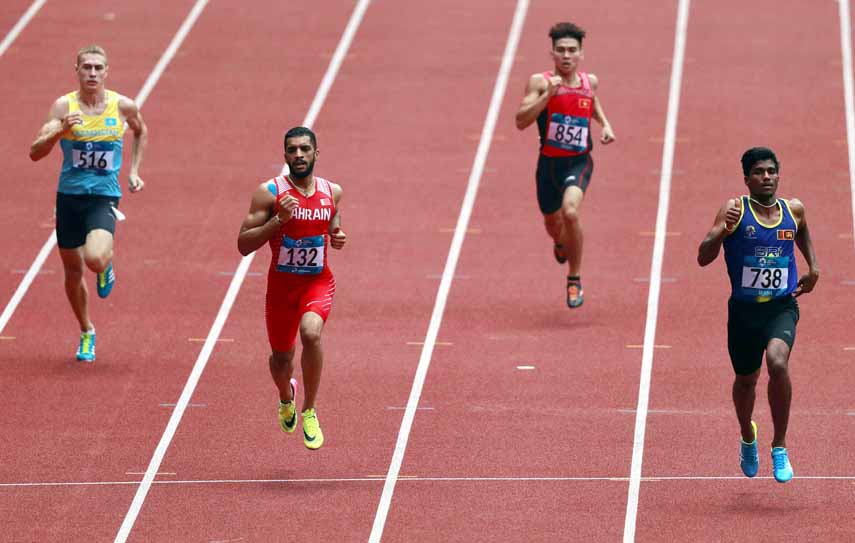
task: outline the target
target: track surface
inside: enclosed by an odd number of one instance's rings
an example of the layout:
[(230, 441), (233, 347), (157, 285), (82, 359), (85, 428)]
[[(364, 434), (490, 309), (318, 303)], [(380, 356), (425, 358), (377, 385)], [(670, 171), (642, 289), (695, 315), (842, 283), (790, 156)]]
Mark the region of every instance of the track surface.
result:
[[(837, 3), (726, 2), (691, 5), (679, 119), (635, 541), (674, 541), (801, 540), (847, 541), (851, 538), (853, 421), (849, 301), (855, 279)], [(512, 120), (529, 74), (549, 68), (547, 28), (569, 16), (566, 4), (550, 0), (529, 5), (496, 129), (385, 524), (382, 541), (619, 541), (623, 538), (656, 215), (677, 1), (651, 7), (625, 1), (573, 7), (572, 17), (587, 29), (585, 68), (601, 76), (601, 98), (619, 139), (612, 147), (595, 146), (595, 175), (584, 206), (586, 306), (572, 312), (563, 307), (563, 270), (554, 263), (534, 200), (535, 128), (517, 132)], [(128, 541), (367, 541), (372, 530), (515, 8), (514, 0), (421, 3), (374, 0), (367, 12), (314, 126), (320, 136), (318, 173), (343, 185), (342, 215), (349, 245), (330, 259), (339, 287), (325, 337), (326, 366), (318, 409), (328, 443), (315, 453), (277, 429), (262, 313), (268, 250), (256, 257), (133, 528)], [(356, 2), (323, 0), (298, 13), (285, 3), (263, 0), (248, 8), (217, 0), (208, 4), (142, 108), (152, 137), (141, 172), (147, 190), (121, 201), (129, 219), (117, 231), (117, 288), (107, 301), (91, 301), (98, 332), (98, 361), (91, 365), (73, 362), (77, 327), (67, 307), (55, 248), (0, 336), (0, 382), (6, 398), (0, 429), (10, 445), (0, 448), (0, 515), (4, 541), (113, 541), (240, 262), (234, 240), (254, 186), (281, 170), (281, 133), (303, 120)], [(756, 481), (740, 477), (724, 328), (727, 282), (722, 261), (701, 270), (695, 262), (696, 248), (723, 199), (744, 192), (737, 158), (746, 147), (763, 144), (776, 148), (782, 161), (781, 195), (804, 201), (823, 273), (817, 291), (800, 299), (802, 318), (793, 358), (794, 397), (789, 444), (797, 479), (785, 486), (773, 482), (765, 449)], [(50, 233), (59, 152), (34, 165), (25, 153), (52, 100), (74, 87), (73, 51), (94, 40), (110, 52), (109, 86), (133, 98), (193, 6), (188, 0), (163, 5), (90, 0), (69, 7), (48, 1), (0, 60), (7, 77), (0, 89), (1, 148), (8, 149), (0, 214), (0, 289), (4, 306)], [(10, 0), (0, 10), (0, 35), (9, 31), (30, 3)], [(772, 434), (762, 378), (756, 407), (762, 445)]]

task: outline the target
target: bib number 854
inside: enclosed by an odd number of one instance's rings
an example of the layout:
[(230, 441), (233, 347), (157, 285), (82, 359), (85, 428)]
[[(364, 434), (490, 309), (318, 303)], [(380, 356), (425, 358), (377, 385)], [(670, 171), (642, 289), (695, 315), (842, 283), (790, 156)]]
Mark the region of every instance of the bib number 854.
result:
[(583, 127), (577, 127), (561, 124), (556, 124), (554, 134), (554, 140), (561, 143), (576, 145), (580, 146), (583, 145), (582, 137), (583, 135)]

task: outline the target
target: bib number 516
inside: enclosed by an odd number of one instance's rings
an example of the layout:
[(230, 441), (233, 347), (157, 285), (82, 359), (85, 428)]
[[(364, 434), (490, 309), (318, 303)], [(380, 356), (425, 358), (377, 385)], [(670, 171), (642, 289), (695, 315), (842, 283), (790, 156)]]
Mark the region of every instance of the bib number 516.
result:
[(76, 168), (85, 169), (107, 169), (109, 164), (107, 158), (107, 153), (103, 151), (79, 151), (75, 165)]

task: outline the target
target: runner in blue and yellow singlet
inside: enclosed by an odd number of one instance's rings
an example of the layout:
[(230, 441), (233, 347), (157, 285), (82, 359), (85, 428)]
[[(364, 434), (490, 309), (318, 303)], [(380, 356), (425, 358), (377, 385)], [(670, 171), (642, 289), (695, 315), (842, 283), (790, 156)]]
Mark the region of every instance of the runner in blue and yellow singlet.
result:
[[(805, 215), (805, 206), (797, 199), (785, 200), (776, 196), (779, 179), (779, 160), (769, 148), (757, 147), (744, 152), (741, 162), (749, 195), (728, 200), (719, 210), (713, 226), (699, 247), (698, 262), (703, 267), (715, 261), (723, 245), (727, 270), (731, 284), (731, 294), (728, 304), (728, 349), (735, 374), (732, 396), (742, 436), (740, 457), (742, 470), (747, 477), (754, 477), (758, 471), (757, 426), (752, 419), (756, 388), (764, 353), (769, 377), (768, 396), (774, 428), (771, 453), (774, 478), (781, 483), (792, 479), (793, 472), (786, 447), (786, 439), (792, 390), (788, 367), (790, 354), (794, 344), (799, 313), (796, 297), (812, 291), (820, 275)], [(798, 277), (794, 247), (798, 247), (809, 267), (808, 274)]]
[(583, 244), (583, 232), (580, 215), (580, 208), (593, 171), (591, 118), (602, 125), (601, 144), (609, 144), (616, 140), (596, 92), (600, 83), (596, 75), (579, 71), (580, 62), (584, 57), (581, 45), (586, 32), (573, 23), (556, 23), (548, 32), (553, 44), (550, 52), (555, 70), (531, 75), (515, 120), (517, 128), (522, 130), (537, 121), (540, 137), (540, 149), (536, 172), (537, 198), (547, 232), (554, 240), (553, 255), (560, 264), (567, 262), (566, 301), (568, 307), (575, 308), (583, 305), (584, 297), (580, 275)]
[(137, 106), (132, 100), (104, 87), (108, 69), (107, 57), (103, 48), (93, 44), (78, 51), (75, 67), (80, 89), (61, 96), (51, 106), (47, 120), (30, 148), (30, 159), (37, 161), (47, 156), (59, 141), (63, 156), (56, 201), (56, 227), (57, 241), (64, 268), (66, 294), (82, 331), (76, 359), (90, 362), (95, 359), (95, 330), (88, 311), (88, 290), (82, 278), (86, 267), (97, 274), (96, 283), (98, 295), (104, 299), (111, 291), (116, 278), (112, 262), (116, 219), (122, 218), (117, 206), (122, 195), (118, 178), (122, 162), (123, 138), (126, 123), (134, 135), (132, 158), (129, 176), (129, 188), (132, 193), (143, 189), (144, 183), (138, 173), (147, 139), (147, 129)]

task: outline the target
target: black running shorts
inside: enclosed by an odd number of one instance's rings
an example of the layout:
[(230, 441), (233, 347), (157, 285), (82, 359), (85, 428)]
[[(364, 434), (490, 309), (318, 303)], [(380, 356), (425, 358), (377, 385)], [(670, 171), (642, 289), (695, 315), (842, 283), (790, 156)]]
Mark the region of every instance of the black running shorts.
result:
[(790, 294), (764, 303), (742, 302), (730, 299), (728, 303), (728, 350), (735, 373), (739, 375), (749, 375), (757, 371), (761, 366), (765, 350), (770, 340), (774, 338), (781, 339), (792, 349), (795, 340), (797, 323), (799, 319), (799, 309), (796, 300)]
[(115, 234), (116, 217), (112, 208), (118, 208), (120, 198), (95, 195), (77, 195), (57, 193), (56, 206), (56, 226), (58, 247), (65, 249), (72, 249), (84, 245), (89, 232), (96, 229), (103, 229)]
[(593, 169), (593, 161), (589, 152), (582, 155), (563, 157), (548, 157), (541, 154), (538, 159), (536, 174), (537, 197), (540, 210), (545, 215), (551, 214), (561, 209), (564, 192), (570, 186), (578, 186), (584, 193), (590, 181)]

